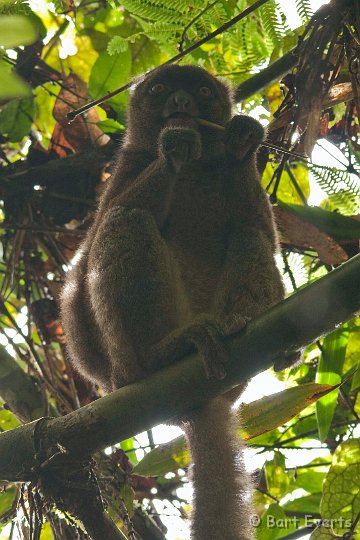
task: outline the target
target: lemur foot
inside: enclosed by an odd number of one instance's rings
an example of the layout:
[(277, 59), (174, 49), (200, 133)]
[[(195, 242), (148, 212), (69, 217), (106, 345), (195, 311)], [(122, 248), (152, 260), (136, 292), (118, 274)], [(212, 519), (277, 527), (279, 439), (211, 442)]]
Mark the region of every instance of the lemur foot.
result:
[(279, 372), (283, 370), (284, 369), (291, 367), (295, 367), (301, 363), (303, 359), (303, 351), (301, 350), (299, 351), (298, 351), (282, 355), (275, 359), (274, 366), (274, 370), (275, 372)]

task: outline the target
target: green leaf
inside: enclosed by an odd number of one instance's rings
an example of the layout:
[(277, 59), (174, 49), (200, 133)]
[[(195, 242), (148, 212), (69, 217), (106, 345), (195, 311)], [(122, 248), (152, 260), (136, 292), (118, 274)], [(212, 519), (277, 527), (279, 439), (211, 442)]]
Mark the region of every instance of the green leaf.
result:
[[(345, 358), (349, 335), (348, 325), (344, 325), (343, 327), (330, 334), (324, 339), (319, 363), (317, 371), (316, 380), (319, 384), (330, 384), (334, 386), (338, 385), (341, 381), (342, 370)], [(316, 403), (316, 411), (320, 441), (325, 441), (329, 431), (337, 403), (338, 389), (333, 392), (325, 396)]]
[(121, 448), (127, 455), (133, 464), (137, 464), (139, 462), (138, 461), (134, 447), (134, 443), (135, 439), (132, 437), (121, 442), (120, 444)]
[(296, 423), (292, 425), (291, 432), (291, 436), (296, 436), (297, 435), (302, 437), (302, 436), (308, 432), (309, 432), (313, 431), (317, 429), (317, 423), (315, 413), (315, 410), (314, 413), (308, 416), (301, 417)]
[[(277, 196), (280, 201), (284, 201), (287, 203), (295, 203), (300, 206), (302, 200), (298, 192), (295, 187), (290, 175), (285, 169), (281, 176), (281, 180), (277, 192)], [(301, 163), (293, 163), (290, 168), (291, 174), (295, 179), (297, 184), (305, 198), (309, 197), (310, 192), (309, 175), (307, 167)], [(265, 170), (263, 174), (262, 183), (263, 187), (266, 187), (270, 182), (277, 167), (269, 161), (266, 166)]]
[(244, 426), (241, 431), (243, 439), (250, 439), (284, 424), (302, 411), (302, 410), (333, 390), (333, 386), (326, 384), (307, 383), (287, 389), (281, 392), (270, 395), (248, 404), (242, 405), (240, 412), (241, 424)]
[(312, 11), (311, 2), (308, 0), (295, 0), (296, 7), (297, 11), (301, 18), (303, 22), (307, 23), (311, 17), (313, 13)]
[(33, 92), (37, 114), (36, 115), (36, 123), (38, 130), (43, 134), (43, 143), (46, 139), (50, 139), (55, 127), (56, 121), (52, 113), (56, 100), (58, 91), (61, 87), (55, 88), (53, 84), (49, 82), (35, 88)]
[(26, 15), (26, 16), (29, 21), (30, 21), (38, 35), (37, 37), (41, 38), (39, 39), (43, 39), (46, 37), (47, 33), (47, 29), (42, 20), (39, 16), (32, 11)]
[(117, 121), (110, 118), (105, 120), (104, 120), (97, 123), (98, 127), (100, 127), (104, 133), (119, 133), (124, 132), (125, 128), (125, 126)]
[(149, 40), (146, 36), (141, 36), (132, 47), (133, 53), (133, 57), (132, 74), (142, 74), (150, 69), (154, 68), (161, 63), (162, 59), (161, 51), (159, 46), (157, 42)]
[(20, 423), (13, 413), (8, 410), (4, 409), (0, 411), (0, 428), (5, 431), (8, 430), (13, 429), (19, 426), (21, 424)]
[(35, 110), (34, 101), (32, 97), (21, 99), (13, 100), (6, 105), (0, 112), (0, 131), (3, 135), (8, 137), (12, 141), (21, 141), (23, 137), (29, 133), (32, 123)]
[[(121, 54), (110, 56), (108, 52), (101, 53), (95, 63), (92, 69), (89, 82), (89, 91), (93, 99), (101, 97), (115, 90), (129, 82), (131, 69), (131, 53), (129, 49)], [(115, 110), (124, 108), (127, 102), (127, 96), (123, 93), (107, 101), (110, 105), (115, 107)]]
[(356, 239), (360, 238), (360, 222), (336, 212), (330, 212), (318, 207), (305, 206), (285, 203), (279, 200), (278, 205), (297, 215), (301, 218), (316, 226), (328, 234), (337, 241)]
[(24, 82), (15, 74), (9, 71), (8, 67), (3, 65), (4, 63), (0, 58), (0, 78), (1, 82), (0, 89), (0, 99), (5, 100), (12, 99), (18, 97), (25, 97), (30, 95), (31, 91), (29, 86)]
[(356, 369), (352, 378), (350, 392), (354, 394), (360, 390), (360, 328), (358, 323), (350, 333), (349, 338), (346, 354), (346, 360), (345, 364), (344, 369), (349, 370)]
[(271, 446), (277, 443), (282, 434), (282, 432), (278, 429), (273, 429), (272, 431), (264, 433), (253, 438), (247, 440), (247, 443), (251, 445), (255, 445), (256, 447), (263, 446)]
[(315, 529), (312, 533), (310, 537), (310, 540), (339, 540), (339, 536), (334, 533), (330, 527), (326, 527), (321, 525)]
[(123, 500), (130, 518), (133, 516), (134, 510), (134, 491), (132, 487), (125, 483), (121, 488), (120, 491), (120, 496), (121, 496)]
[(27, 17), (19, 15), (2, 15), (0, 18), (0, 45), (6, 48), (13, 48), (22, 45), (32, 44), (37, 38), (37, 32), (30, 20)]
[(309, 515), (314, 514), (318, 514), (320, 505), (321, 496), (321, 492), (315, 493), (286, 502), (283, 506), (284, 510), (292, 512), (300, 512), (305, 513)]
[(282, 453), (275, 449), (273, 457), (270, 461), (266, 461), (265, 465), (264, 465), (267, 484), (268, 488), (268, 492), (274, 497), (278, 499), (282, 497), (287, 493), (290, 482), (290, 478), (285, 469), (285, 457)]
[(309, 469), (311, 470), (301, 471), (303, 470), (297, 472), (296, 485), (297, 488), (301, 488), (311, 493), (318, 492), (320, 493), (322, 489), (322, 485), (325, 477), (325, 472), (322, 473), (315, 470)]
[(114, 36), (110, 41), (108, 44), (107, 51), (110, 56), (117, 54), (122, 53), (128, 50), (129, 46), (128, 40), (120, 36)]
[(156, 476), (165, 474), (169, 472), (173, 472), (179, 469), (188, 466), (190, 462), (190, 455), (186, 445), (186, 441), (184, 435), (176, 438), (168, 443), (160, 445), (146, 455), (139, 464), (135, 466), (133, 472), (140, 475), (149, 476)]
[(309, 463), (307, 468), (300, 468), (296, 470), (296, 477), (294, 480), (294, 484), (296, 488), (301, 488), (311, 493), (321, 493), (324, 479), (328, 471), (329, 465), (325, 465), (320, 467), (312, 467), (312, 465), (322, 464), (325, 460), (322, 458), (317, 458)]
[(350, 391), (351, 393), (355, 393), (359, 392), (360, 388), (360, 359), (357, 363), (356, 370), (352, 379), (351, 389)]
[(294, 530), (294, 526), (292, 524), (292, 519), (287, 517), (284, 511), (279, 504), (271, 504), (264, 514), (261, 517), (260, 523), (256, 530), (256, 534), (257, 540), (276, 540), (288, 534)]
[[(354, 175), (349, 170), (345, 168), (341, 169), (333, 167), (323, 166), (312, 164), (308, 164), (310, 171), (320, 188), (328, 195), (328, 199), (321, 202), (321, 207), (327, 210), (335, 210), (345, 215), (352, 215), (358, 213), (360, 201), (360, 184), (357, 172), (358, 167), (355, 167)], [(341, 121), (345, 114), (344, 111), (340, 118), (337, 122)], [(348, 158), (344, 154), (342, 159), (346, 162)]]
[(54, 540), (54, 538), (50, 524), (47, 522), (45, 522), (42, 527), (41, 531), (40, 540)]
[[(352, 524), (357, 519), (360, 512), (360, 439), (355, 439), (344, 442), (338, 446), (334, 454), (333, 461), (326, 478), (324, 482), (323, 495), (320, 507), (322, 518), (326, 520), (332, 520), (331, 524), (335, 533), (341, 536), (348, 532)], [(355, 531), (354, 538), (358, 538), (356, 532), (360, 535), (360, 522), (358, 522)]]
[(4, 513), (10, 509), (12, 505), (16, 495), (16, 489), (13, 487), (9, 487), (4, 491), (0, 492), (0, 515)]

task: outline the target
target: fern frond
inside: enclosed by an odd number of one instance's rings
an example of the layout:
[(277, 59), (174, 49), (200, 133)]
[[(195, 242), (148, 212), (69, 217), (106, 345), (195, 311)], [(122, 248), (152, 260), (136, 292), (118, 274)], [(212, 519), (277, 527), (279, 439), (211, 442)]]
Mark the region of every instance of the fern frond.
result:
[(183, 13), (188, 11), (192, 12), (193, 11), (199, 11), (202, 7), (198, 1), (192, 2), (187, 2), (184, 0), (171, 0), (167, 1), (159, 0), (152, 0), (152, 5), (158, 5), (159, 7), (164, 6), (168, 8), (172, 9), (180, 13)]
[(228, 65), (226, 61), (222, 55), (215, 54), (217, 55), (211, 55), (210, 60), (211, 66), (211, 70), (214, 75), (219, 75), (217, 74), (225, 73), (228, 69)]
[(294, 284), (298, 288), (308, 283), (309, 281), (309, 272), (305, 264), (305, 260), (304, 256), (298, 253), (291, 252), (285, 255), (287, 263), (287, 268), (284, 268), (283, 273), (283, 277), (285, 284), (286, 289), (289, 293), (294, 291)]
[(224, 49), (232, 51), (233, 57), (239, 59), (235, 63), (236, 69), (245, 72), (250, 72), (254, 66), (261, 64), (267, 57), (268, 53), (267, 42), (265, 39), (258, 39), (259, 27), (257, 19), (252, 18), (242, 20), (232, 32), (228, 32), (224, 37)]
[(355, 175), (350, 173), (346, 170), (341, 170), (331, 167), (309, 164), (309, 170), (312, 173), (318, 184), (328, 196), (331, 203), (342, 213), (346, 215), (350, 215), (359, 211), (360, 207), (360, 179)]
[(146, 35), (149, 39), (155, 40), (159, 43), (164, 43), (168, 45), (169, 41), (174, 42), (179, 40), (181, 33), (183, 29), (183, 23), (177, 23), (157, 22), (148, 23), (143, 20), (142, 24), (144, 31)]
[(32, 13), (30, 6), (26, 2), (20, 1), (7, 0), (3, 0), (0, 4), (0, 14), (3, 15), (28, 15)]
[(201, 10), (199, 10), (197, 14), (194, 8), (191, 12), (192, 21), (190, 18), (189, 26), (186, 31), (186, 37), (189, 42), (194, 42), (208, 35), (213, 29), (221, 26), (229, 19), (223, 5), (217, 3), (210, 5)]
[(178, 22), (188, 9), (183, 7), (183, 10), (171, 9), (165, 1), (157, 0), (122, 0), (121, 5), (132, 14), (133, 14), (146, 19), (159, 22)]
[(289, 29), (284, 25), (285, 17), (276, 1), (272, 0), (264, 4), (259, 10), (259, 12), (262, 24), (267, 34), (273, 43), (274, 46), (281, 43), (285, 34)]
[(296, 8), (299, 15), (303, 24), (306, 24), (310, 19), (313, 14), (313, 9), (312, 11), (310, 0), (295, 0)]
[(359, 174), (360, 176), (360, 152), (352, 142), (350, 139), (343, 151), (346, 158), (349, 163), (352, 163), (358, 175)]
[(206, 22), (208, 26), (208, 30), (212, 26), (218, 27), (225, 23), (228, 19), (228, 15), (223, 5), (218, 3), (215, 3), (208, 9), (204, 13), (203, 18)]

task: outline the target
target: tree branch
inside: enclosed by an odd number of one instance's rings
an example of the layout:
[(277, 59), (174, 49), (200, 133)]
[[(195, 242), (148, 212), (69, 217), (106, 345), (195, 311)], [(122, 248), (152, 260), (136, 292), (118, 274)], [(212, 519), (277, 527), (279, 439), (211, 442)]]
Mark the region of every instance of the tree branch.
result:
[(279, 355), (303, 347), (329, 332), (344, 321), (350, 319), (360, 308), (360, 254), (326, 276), (280, 303), (249, 323), (243, 331), (225, 340), (230, 356), (227, 366), (227, 377), (222, 381), (206, 379), (203, 366), (198, 355), (194, 354), (153, 374), (147, 378), (125, 387), (61, 418), (46, 418), (0, 434), (0, 480), (25, 481), (37, 478), (41, 471), (46, 470), (44, 463), (47, 459), (52, 467), (58, 458), (54, 457), (54, 448), (61, 448), (64, 452), (58, 452), (59, 459), (82, 460), (99, 450), (147, 429), (156, 424), (187, 413), (209, 399), (236, 386), (243, 381), (270, 367)]
[(294, 67), (296, 66), (298, 59), (298, 55), (296, 54), (297, 48), (294, 48), (287, 53), (282, 57), (275, 61), (271, 64), (239, 85), (235, 91), (235, 102), (238, 103), (247, 99), (253, 95), (263, 90), (263, 89), (279, 80)]

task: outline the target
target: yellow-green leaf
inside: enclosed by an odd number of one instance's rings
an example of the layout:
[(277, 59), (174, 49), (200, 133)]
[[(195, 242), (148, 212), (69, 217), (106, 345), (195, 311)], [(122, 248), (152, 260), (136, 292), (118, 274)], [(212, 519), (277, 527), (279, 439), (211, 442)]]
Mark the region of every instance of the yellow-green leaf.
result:
[[(302, 200), (291, 178), (291, 176), (295, 179), (297, 185), (306, 199), (307, 199), (310, 193), (309, 175), (307, 167), (302, 163), (296, 162), (292, 164), (290, 169), (291, 175), (285, 170), (281, 173), (281, 180), (277, 190), (277, 196), (279, 200), (288, 203), (293, 203), (297, 206), (302, 205)], [(276, 169), (276, 167), (273, 162), (268, 162), (264, 171), (262, 181), (263, 188), (267, 186), (271, 180)]]
[(1, 82), (0, 89), (0, 100), (6, 100), (18, 97), (25, 97), (30, 95), (30, 87), (17, 76), (16, 74), (12, 73), (4, 66), (2, 61), (0, 59), (0, 78)]
[(0, 18), (0, 45), (6, 48), (13, 48), (22, 45), (32, 44), (37, 38), (37, 32), (30, 20), (27, 17), (19, 15), (2, 15)]
[[(343, 327), (328, 335), (323, 342), (322, 351), (317, 371), (316, 380), (319, 384), (330, 384), (334, 386), (340, 384), (343, 365), (345, 357), (349, 334), (348, 325), (344, 325)], [(324, 442), (329, 432), (337, 402), (338, 388), (335, 391), (319, 400), (316, 405), (316, 413), (320, 440)]]
[(133, 470), (134, 473), (146, 476), (156, 476), (164, 474), (168, 472), (172, 472), (180, 468), (186, 467), (190, 461), (190, 455), (186, 445), (185, 436), (181, 436), (167, 443), (159, 446), (147, 454), (139, 464)]
[(125, 484), (121, 487), (120, 492), (120, 494), (123, 500), (130, 518), (131, 518), (134, 512), (134, 491), (132, 487), (127, 484)]
[[(293, 531), (294, 527), (291, 523), (292, 520), (287, 517), (282, 507), (278, 504), (271, 504), (262, 516), (256, 529), (256, 536), (257, 540), (277, 540)], [(255, 519), (251, 515), (251, 520), (256, 526), (257, 524), (256, 516)], [(282, 530), (283, 534), (280, 534)]]
[(244, 426), (241, 430), (242, 437), (247, 440), (285, 424), (304, 409), (334, 389), (332, 385), (324, 384), (308, 383), (287, 389), (283, 391), (260, 399), (251, 403), (243, 405), (240, 410), (241, 424)]
[(33, 118), (35, 114), (34, 98), (15, 99), (11, 101), (0, 110), (0, 130), (2, 134), (6, 136), (12, 141), (21, 141), (23, 137), (27, 135), (31, 128)]
[[(129, 81), (131, 69), (131, 53), (129, 49), (119, 54), (110, 56), (108, 52), (101, 53), (95, 63), (91, 72), (89, 83), (89, 89), (91, 96), (95, 99), (117, 89)], [(123, 93), (115, 97), (110, 99), (109, 102), (113, 107), (119, 107), (126, 103), (127, 95)]]
[(16, 495), (16, 491), (15, 487), (9, 487), (4, 490), (4, 491), (0, 492), (0, 515), (6, 513), (11, 507), (14, 501)]
[(271, 496), (279, 500), (286, 495), (290, 482), (290, 475), (287, 474), (285, 470), (285, 457), (282, 453), (278, 451), (274, 451), (273, 458), (265, 463), (265, 473), (268, 490)]
[[(341, 537), (347, 532), (358, 517), (360, 510), (360, 439), (355, 439), (344, 442), (337, 447), (333, 457), (333, 462), (325, 479), (323, 489), (323, 495), (320, 507), (321, 515), (323, 520), (331, 520), (332, 530)], [(359, 538), (355, 533), (360, 534), (360, 522), (358, 522), (354, 532), (354, 538)], [(310, 538), (315, 539), (321, 538), (321, 536), (313, 536)]]
[(4, 410), (0, 410), (0, 428), (5, 431), (10, 429), (14, 429), (20, 425), (20, 423), (13, 413), (9, 410), (3, 409)]
[(335, 534), (330, 527), (326, 527), (322, 525), (318, 526), (313, 532), (310, 537), (310, 540), (339, 540), (339, 536)]
[[(311, 465), (320, 465), (326, 461), (322, 458), (317, 458), (309, 463), (306, 468), (297, 468), (294, 480), (294, 486), (297, 488), (301, 488), (308, 492), (312, 494), (317, 493), (321, 493), (324, 479), (330, 465), (323, 464), (325, 465), (320, 467), (318, 466), (314, 467)], [(330, 459), (326, 460), (330, 463)], [(318, 508), (315, 510), (318, 511)]]

